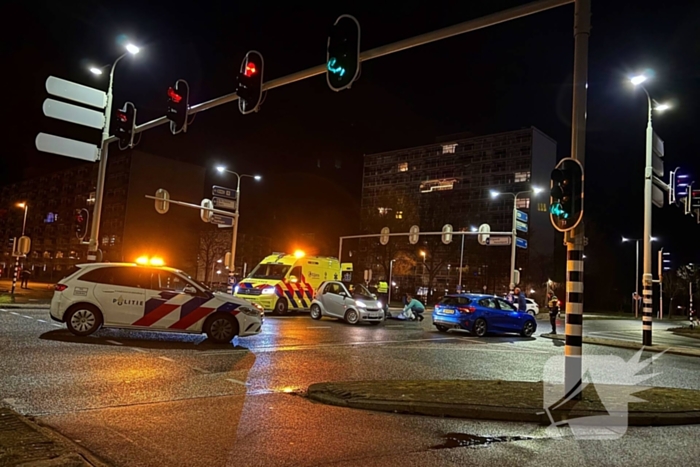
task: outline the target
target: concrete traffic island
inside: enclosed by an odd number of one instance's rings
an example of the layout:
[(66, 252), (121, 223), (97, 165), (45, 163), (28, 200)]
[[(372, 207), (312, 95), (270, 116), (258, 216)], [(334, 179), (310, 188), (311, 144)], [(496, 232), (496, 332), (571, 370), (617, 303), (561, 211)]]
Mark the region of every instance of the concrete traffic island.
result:
[[(605, 391), (606, 400), (629, 397), (629, 387), (590, 384), (583, 389), (582, 400), (567, 402), (559, 408), (550, 411), (552, 420), (543, 408), (543, 383), (493, 380), (397, 380), (393, 381), (370, 381), (328, 382), (312, 384), (308, 389), (307, 397), (315, 401), (335, 406), (397, 413), (459, 418), (536, 423), (549, 425), (553, 420), (557, 421), (581, 417), (610, 415), (597, 393)], [(628, 425), (633, 426), (662, 426), (700, 423), (700, 391), (684, 389), (653, 387), (634, 393), (634, 397), (645, 401), (628, 403)]]
[[(643, 350), (649, 352), (666, 352), (670, 354), (694, 357), (700, 357), (700, 349), (690, 347), (661, 345), (644, 346), (643, 344), (631, 341), (592, 337), (583, 336), (582, 341), (585, 344), (599, 345), (634, 350)], [(565, 340), (565, 335), (561, 334), (554, 334), (546, 333), (539, 336), (540, 337), (563, 341)], [(686, 335), (684, 334), (676, 334), (679, 335)]]

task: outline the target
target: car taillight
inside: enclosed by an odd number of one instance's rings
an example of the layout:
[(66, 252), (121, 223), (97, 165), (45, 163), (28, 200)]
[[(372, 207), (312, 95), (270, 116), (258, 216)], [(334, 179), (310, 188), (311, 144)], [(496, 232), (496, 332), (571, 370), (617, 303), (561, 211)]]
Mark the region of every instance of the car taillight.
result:
[(54, 288), (55, 291), (61, 292), (67, 289), (68, 287), (67, 285), (61, 284), (56, 284)]
[(470, 306), (466, 307), (458, 307), (458, 311), (465, 314), (474, 313), (476, 310), (477, 309), (473, 306)]

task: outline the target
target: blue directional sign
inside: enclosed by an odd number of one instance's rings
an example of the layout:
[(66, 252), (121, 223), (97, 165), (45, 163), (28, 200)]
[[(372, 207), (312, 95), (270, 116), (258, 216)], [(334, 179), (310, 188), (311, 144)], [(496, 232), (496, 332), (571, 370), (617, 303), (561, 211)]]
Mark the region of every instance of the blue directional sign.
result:
[(218, 186), (212, 186), (212, 195), (214, 196), (226, 198), (236, 200), (236, 190), (229, 188)]
[(229, 217), (217, 214), (211, 214), (210, 219), (210, 223), (214, 224), (232, 226), (234, 221), (233, 217)]
[(521, 238), (517, 237), (519, 238), (516, 238), (516, 246), (519, 248), (527, 249), (527, 247), (528, 243), (526, 239)]
[(527, 222), (528, 220), (528, 214), (519, 210), (516, 210), (516, 219), (523, 222)]
[(521, 222), (523, 221), (516, 220), (516, 229), (517, 231), (526, 232), (524, 233), (528, 232), (528, 224), (525, 222)]

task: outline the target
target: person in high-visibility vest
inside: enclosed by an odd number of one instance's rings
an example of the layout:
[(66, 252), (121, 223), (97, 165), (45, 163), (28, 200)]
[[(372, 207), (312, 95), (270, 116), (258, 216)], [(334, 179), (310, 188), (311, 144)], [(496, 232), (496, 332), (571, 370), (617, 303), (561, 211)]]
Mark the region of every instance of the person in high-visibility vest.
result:
[(377, 292), (379, 300), (381, 301), (384, 307), (385, 315), (388, 311), (388, 295), (389, 287), (387, 282), (383, 280), (380, 280), (377, 285)]

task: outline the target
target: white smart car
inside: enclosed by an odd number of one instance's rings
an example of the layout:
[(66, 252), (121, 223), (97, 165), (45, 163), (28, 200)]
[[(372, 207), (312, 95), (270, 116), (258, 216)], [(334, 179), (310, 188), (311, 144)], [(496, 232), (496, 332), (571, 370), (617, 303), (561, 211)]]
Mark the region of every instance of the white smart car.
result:
[(181, 271), (166, 267), (144, 266), (128, 263), (94, 263), (76, 266), (78, 270), (56, 284), (50, 310), (51, 319), (64, 323), (73, 334), (83, 336), (91, 334), (103, 327), (166, 331), (170, 332), (205, 333), (215, 343), (228, 343), (236, 336), (248, 336), (260, 333), (264, 317), (263, 310), (254, 304), (227, 294), (214, 292)]
[(325, 316), (342, 319), (350, 324), (356, 324), (360, 322), (366, 322), (376, 325), (384, 322), (384, 309), (382, 304), (363, 284), (346, 284), (340, 281), (325, 281), (319, 287), (310, 308), (310, 315), (312, 319), (318, 320)]

